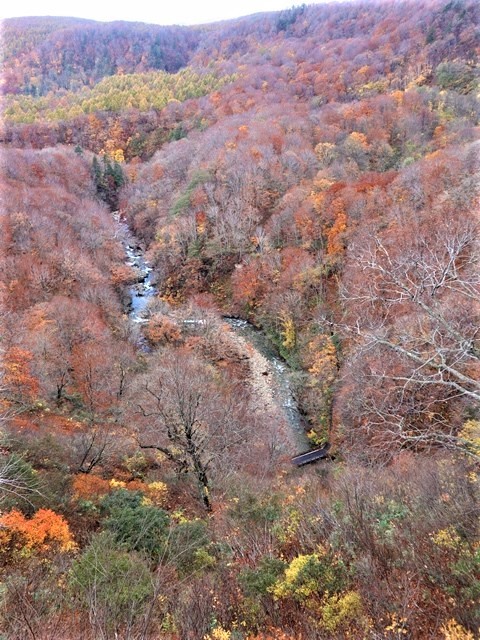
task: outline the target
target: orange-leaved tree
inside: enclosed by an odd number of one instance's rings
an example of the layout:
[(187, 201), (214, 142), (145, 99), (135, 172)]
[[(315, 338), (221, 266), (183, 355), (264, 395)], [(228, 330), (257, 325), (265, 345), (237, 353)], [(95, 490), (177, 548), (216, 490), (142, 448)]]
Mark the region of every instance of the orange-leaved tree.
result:
[(35, 552), (47, 552), (51, 550), (70, 551), (76, 547), (67, 521), (60, 515), (49, 509), (40, 509), (29, 519), (16, 509), (12, 510), (0, 516), (0, 545), (3, 554), (28, 556)]

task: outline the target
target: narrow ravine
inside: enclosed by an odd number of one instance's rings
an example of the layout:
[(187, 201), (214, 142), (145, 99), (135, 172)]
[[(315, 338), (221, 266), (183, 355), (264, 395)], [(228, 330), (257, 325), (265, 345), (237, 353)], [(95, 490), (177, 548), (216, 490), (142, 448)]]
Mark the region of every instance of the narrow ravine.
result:
[[(272, 343), (261, 331), (245, 320), (228, 317), (224, 317), (232, 332), (231, 338), (236, 344), (237, 349), (247, 358), (250, 370), (250, 383), (256, 397), (257, 409), (278, 422), (279, 430), (283, 421), (288, 425), (288, 433), (284, 434), (288, 444), (289, 454), (307, 451), (310, 447), (306, 432), (307, 425), (298, 408), (290, 381), (290, 371), (288, 365), (279, 358)], [(134, 269), (138, 275), (136, 282), (127, 289), (127, 314), (133, 323), (144, 324), (148, 322), (147, 308), (149, 300), (157, 293), (152, 269), (144, 255), (144, 251), (131, 232), (126, 222), (122, 221), (119, 212), (114, 212), (113, 216), (119, 227), (126, 257), (125, 264)]]

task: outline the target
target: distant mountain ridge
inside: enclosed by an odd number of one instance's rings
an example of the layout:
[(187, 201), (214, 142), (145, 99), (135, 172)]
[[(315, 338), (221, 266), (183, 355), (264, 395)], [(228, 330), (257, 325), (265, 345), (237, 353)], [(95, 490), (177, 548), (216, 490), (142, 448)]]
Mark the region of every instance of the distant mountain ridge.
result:
[(254, 33), (260, 42), (280, 30), (285, 30), (303, 10), (303, 6), (287, 11), (256, 14), (242, 18), (197, 26), (164, 26), (139, 22), (114, 21), (105, 23), (87, 19), (64, 17), (26, 17), (5, 19), (2, 24), (3, 38), (1, 45), (3, 62), (2, 93), (42, 96), (55, 89), (77, 90), (83, 86), (92, 86), (105, 77), (118, 74), (137, 73), (159, 70), (174, 73), (191, 62), (195, 55), (217, 50), (219, 43), (232, 39), (232, 46), (228, 48), (232, 54), (239, 49), (234, 40)]
[[(377, 42), (395, 27), (396, 35), (391, 42), (404, 41), (399, 51), (403, 58), (408, 51), (413, 55), (421, 54), (435, 64), (442, 60), (460, 58), (474, 63), (478, 56), (480, 11), (477, 3), (459, 0), (442, 5), (437, 2), (411, 3), (360, 2), (349, 4), (303, 5), (279, 12), (260, 13), (232, 20), (197, 26), (167, 26), (121, 21), (104, 23), (86, 19), (63, 17), (34, 17), (5, 19), (2, 25), (3, 93), (42, 96), (55, 89), (77, 90), (84, 86), (92, 86), (107, 76), (160, 70), (173, 73), (190, 64), (206, 66), (212, 61), (227, 61), (249, 53), (257, 52), (259, 46), (275, 47), (287, 38), (295, 39), (307, 55), (315, 47), (334, 41), (349, 42), (354, 57), (359, 54), (354, 43), (359, 37), (364, 38), (370, 30)], [(422, 40), (412, 40), (410, 15), (414, 9), (416, 31), (423, 34)], [(392, 64), (397, 56), (392, 51)]]
[(139, 23), (112, 22), (106, 23), (70, 18), (21, 18), (4, 20), (4, 39), (3, 43), (4, 71), (4, 93), (23, 93), (39, 96), (58, 88), (74, 90), (86, 85), (93, 85), (106, 76), (122, 73), (143, 72), (153, 70), (177, 71), (188, 63), (199, 42), (200, 29), (187, 27), (164, 27)]

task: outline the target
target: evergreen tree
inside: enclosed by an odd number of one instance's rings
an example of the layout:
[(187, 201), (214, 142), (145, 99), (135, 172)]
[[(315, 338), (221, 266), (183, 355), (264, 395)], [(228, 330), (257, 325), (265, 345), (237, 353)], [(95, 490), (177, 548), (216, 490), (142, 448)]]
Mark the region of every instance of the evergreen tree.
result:
[(95, 155), (92, 162), (92, 174), (97, 194), (101, 199), (107, 203), (112, 210), (118, 209), (118, 195), (121, 188), (125, 183), (125, 174), (120, 164), (116, 160), (112, 163), (109, 157), (105, 154), (103, 157), (103, 164), (99, 162)]

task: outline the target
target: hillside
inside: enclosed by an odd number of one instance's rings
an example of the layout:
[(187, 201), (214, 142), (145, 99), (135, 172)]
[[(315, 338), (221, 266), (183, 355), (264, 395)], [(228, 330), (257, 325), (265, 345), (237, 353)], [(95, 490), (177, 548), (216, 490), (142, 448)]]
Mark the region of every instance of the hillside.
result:
[(4, 20), (2, 39), (4, 66), (3, 76), (4, 92), (41, 96), (52, 90), (63, 89), (77, 89), (85, 85), (89, 87), (108, 75), (156, 70), (176, 71), (187, 64), (198, 43), (199, 37), (198, 30), (178, 27), (163, 27), (138, 23), (99, 23), (79, 19), (59, 18), (19, 18)]
[[(2, 471), (0, 515), (1, 629), (13, 640), (27, 637), (193, 640), (474, 639), (480, 628), (479, 501), (480, 413), (479, 274), (480, 116), (480, 7), (472, 0), (373, 1), (304, 6), (198, 27), (165, 27), (135, 23), (104, 23), (66, 18), (28, 18), (5, 20), (4, 50), (0, 241)], [(289, 460), (300, 448), (329, 443), (331, 458), (297, 470)]]

